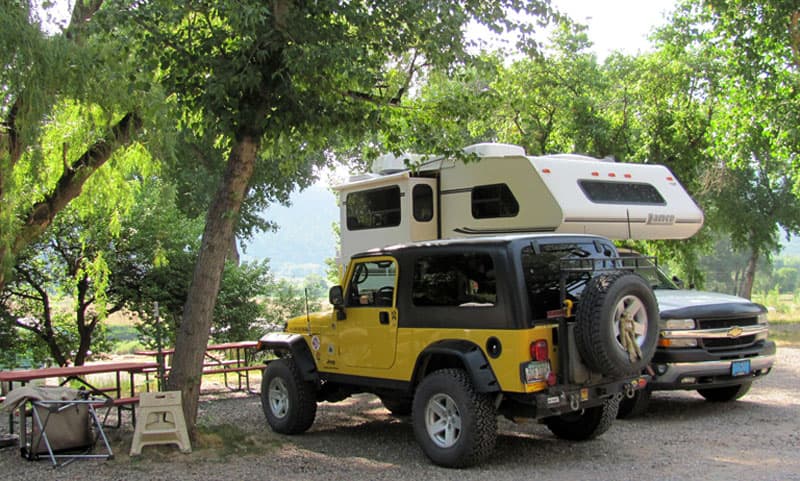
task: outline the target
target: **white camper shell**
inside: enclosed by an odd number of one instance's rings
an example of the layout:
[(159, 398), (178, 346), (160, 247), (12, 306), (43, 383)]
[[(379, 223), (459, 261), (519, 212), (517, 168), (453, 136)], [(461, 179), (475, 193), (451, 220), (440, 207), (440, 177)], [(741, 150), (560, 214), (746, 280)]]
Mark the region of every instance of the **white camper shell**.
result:
[[(570, 154), (527, 156), (522, 147), (505, 144), (483, 143), (464, 148), (465, 153), (474, 154), (475, 160), (466, 163), (462, 160), (442, 157), (424, 161), (421, 156), (383, 156), (373, 163), (373, 173), (351, 177), (347, 183), (334, 187), (340, 194), (342, 264), (355, 252), (398, 243), (448, 238), (539, 232), (595, 234), (614, 239), (681, 239), (690, 237), (703, 226), (703, 213), (671, 172), (661, 165), (623, 163)], [(419, 163), (413, 171), (407, 166)]]

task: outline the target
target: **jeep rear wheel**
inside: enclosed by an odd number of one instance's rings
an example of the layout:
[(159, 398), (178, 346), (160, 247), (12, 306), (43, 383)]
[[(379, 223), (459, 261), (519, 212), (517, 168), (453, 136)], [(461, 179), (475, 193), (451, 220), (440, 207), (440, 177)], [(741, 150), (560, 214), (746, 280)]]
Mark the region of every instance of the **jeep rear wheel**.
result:
[(270, 362), (264, 371), (261, 388), (261, 395), (262, 409), (271, 428), (278, 433), (287, 434), (298, 434), (307, 431), (313, 423), (315, 418), (317, 406), (313, 384), (303, 380), (293, 358), (284, 358)]
[(583, 361), (591, 368), (603, 374), (616, 377), (638, 374), (643, 370), (654, 354), (657, 340), (659, 316), (657, 302), (651, 288), (641, 276), (627, 271), (616, 271), (595, 276), (585, 287), (576, 311), (575, 341)]
[(607, 431), (616, 417), (619, 405), (619, 401), (613, 398), (605, 401), (601, 405), (558, 416), (545, 418), (544, 422), (553, 434), (562, 439), (577, 441), (593, 439)]
[(447, 467), (459, 468), (474, 465), (487, 458), (494, 449), (497, 431), (496, 413), (489, 395), (476, 392), (467, 373), (459, 369), (444, 369), (433, 373), (425, 377), (417, 388), (413, 403), (412, 421), (415, 435), (425, 454), (436, 464)]
[(698, 389), (698, 393), (707, 400), (713, 402), (727, 402), (736, 400), (744, 396), (749, 390), (751, 386), (752, 382), (747, 382), (739, 385), (714, 388)]

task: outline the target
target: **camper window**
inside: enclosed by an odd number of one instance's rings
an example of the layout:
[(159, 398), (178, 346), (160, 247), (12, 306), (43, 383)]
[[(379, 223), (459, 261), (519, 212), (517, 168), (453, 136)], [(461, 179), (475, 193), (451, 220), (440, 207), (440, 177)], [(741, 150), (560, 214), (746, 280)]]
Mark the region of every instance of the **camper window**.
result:
[(419, 222), (428, 222), (432, 220), (433, 216), (433, 190), (429, 185), (423, 184), (414, 185), (412, 196), (413, 194), (413, 211), (414, 219)]
[(346, 205), (347, 227), (349, 231), (398, 226), (401, 222), (400, 199), (401, 195), (399, 186), (388, 187), (351, 193), (346, 196)]
[(623, 204), (664, 205), (666, 204), (665, 200), (653, 185), (642, 183), (610, 181), (592, 180), (579, 180), (579, 185), (589, 200), (596, 203)]
[(493, 261), (490, 255), (477, 253), (427, 256), (420, 257), (415, 264), (412, 294), (413, 303), (417, 306), (492, 307), (497, 303), (496, 281)]
[(517, 215), (519, 211), (519, 204), (510, 189), (506, 184), (495, 184), (491, 185), (476, 186), (472, 189), (471, 196), (472, 215), (476, 219), (480, 219), (504, 217), (513, 217)]

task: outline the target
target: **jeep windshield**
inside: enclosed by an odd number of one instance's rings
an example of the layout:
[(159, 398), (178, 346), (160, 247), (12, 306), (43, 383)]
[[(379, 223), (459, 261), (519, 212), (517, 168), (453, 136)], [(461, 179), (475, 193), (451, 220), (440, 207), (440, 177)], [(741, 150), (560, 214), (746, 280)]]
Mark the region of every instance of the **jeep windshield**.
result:
[(528, 300), (534, 321), (548, 318), (547, 313), (561, 308), (560, 284), (563, 278), (566, 299), (577, 299), (588, 281), (599, 271), (611, 269), (617, 266), (616, 252), (610, 244), (598, 240), (588, 239), (584, 241), (548, 243), (535, 242), (522, 248), (521, 253), (522, 268), (524, 273)]

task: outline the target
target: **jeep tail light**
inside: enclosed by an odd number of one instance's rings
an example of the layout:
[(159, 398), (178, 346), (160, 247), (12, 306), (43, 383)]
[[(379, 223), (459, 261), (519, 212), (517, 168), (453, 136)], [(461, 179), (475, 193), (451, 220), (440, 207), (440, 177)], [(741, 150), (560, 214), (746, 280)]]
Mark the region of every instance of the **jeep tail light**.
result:
[(547, 340), (542, 339), (532, 342), (530, 346), (530, 350), (531, 358), (536, 361), (549, 361), (549, 350)]

